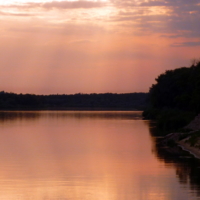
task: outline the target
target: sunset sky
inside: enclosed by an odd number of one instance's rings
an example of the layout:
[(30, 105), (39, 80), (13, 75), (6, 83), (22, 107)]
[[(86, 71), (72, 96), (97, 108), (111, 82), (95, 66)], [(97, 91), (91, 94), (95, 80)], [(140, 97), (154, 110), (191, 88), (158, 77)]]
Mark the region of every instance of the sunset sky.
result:
[(157, 76), (166, 70), (190, 65), (193, 58), (200, 58), (200, 0), (78, 0), (64, 0), (60, 1), (44, 0), (0, 0), (0, 91), (20, 93), (49, 94), (98, 93), (104, 93), (108, 92), (117, 93), (140, 92), (147, 92)]

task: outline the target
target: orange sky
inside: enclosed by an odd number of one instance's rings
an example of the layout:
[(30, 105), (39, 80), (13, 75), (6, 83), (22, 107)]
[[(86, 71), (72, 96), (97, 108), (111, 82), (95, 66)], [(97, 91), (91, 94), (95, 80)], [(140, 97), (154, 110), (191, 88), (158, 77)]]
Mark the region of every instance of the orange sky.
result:
[(0, 89), (8, 92), (44, 94), (95, 93), (116, 92), (116, 93), (139, 92), (147, 92), (157, 76), (161, 73), (168, 69), (172, 69), (183, 66), (189, 66), (191, 59), (200, 57), (200, 28), (199, 24), (200, 16), (200, 5), (199, 0), (194, 0), (190, 1), (186, 0), (113, 0), (65, 0), (59, 1), (45, 0), (0, 0)]

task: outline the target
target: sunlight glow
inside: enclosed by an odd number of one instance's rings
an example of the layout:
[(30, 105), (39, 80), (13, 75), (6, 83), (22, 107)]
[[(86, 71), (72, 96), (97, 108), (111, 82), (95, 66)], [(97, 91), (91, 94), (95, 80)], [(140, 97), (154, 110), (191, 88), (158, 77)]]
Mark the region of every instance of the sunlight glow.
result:
[[(19, 4), (34, 3), (43, 3), (52, 2), (52, 0), (6, 0), (6, 1), (4, 0), (0, 0), (0, 5), (6, 5)], [(88, 0), (86, 1), (99, 2), (109, 2), (109, 0)], [(71, 2), (80, 1), (78, 0), (68, 0), (67, 1)], [(60, 0), (58, 2), (66, 1), (67, 0)]]
[[(42, 1), (40, 0), (33, 0), (35, 1), (29, 0), (11, 0), (3, 1), (5, 0), (0, 0), (0, 4), (3, 5), (19, 4), (30, 3), (30, 2), (39, 3)], [(41, 2), (49, 2), (49, 0), (44, 0)]]

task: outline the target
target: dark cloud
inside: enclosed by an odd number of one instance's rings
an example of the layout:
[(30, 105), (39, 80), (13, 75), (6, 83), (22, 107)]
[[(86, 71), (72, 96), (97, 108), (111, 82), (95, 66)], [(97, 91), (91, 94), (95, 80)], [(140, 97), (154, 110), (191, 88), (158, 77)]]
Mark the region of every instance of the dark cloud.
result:
[(170, 38), (179, 38), (184, 36), (181, 34), (168, 34), (170, 35), (164, 34), (166, 35), (162, 35), (159, 37)]
[[(146, 2), (148, 1), (144, 1), (138, 4), (141, 6), (166, 6), (170, 7), (168, 6), (179, 8), (188, 7), (192, 8), (191, 7), (195, 8), (195, 6), (199, 4), (199, 0), (149, 0), (151, 1)], [(129, 2), (128, 0), (127, 2)]]
[(129, 22), (131, 28), (131, 22), (134, 23), (134, 28), (138, 27), (138, 30), (142, 32), (146, 31), (160, 33), (163, 38), (164, 34), (166, 38), (167, 35), (169, 38), (178, 37), (195, 37), (200, 38), (200, 28), (199, 24), (200, 18), (200, 0), (157, 0), (143, 1), (115, 0), (111, 0), (114, 5), (120, 9), (119, 15), (112, 18), (113, 21), (122, 23), (123, 22)]
[(170, 46), (174, 47), (191, 47), (200, 46), (200, 41), (196, 41), (198, 42), (187, 42), (179, 43), (175, 43)]

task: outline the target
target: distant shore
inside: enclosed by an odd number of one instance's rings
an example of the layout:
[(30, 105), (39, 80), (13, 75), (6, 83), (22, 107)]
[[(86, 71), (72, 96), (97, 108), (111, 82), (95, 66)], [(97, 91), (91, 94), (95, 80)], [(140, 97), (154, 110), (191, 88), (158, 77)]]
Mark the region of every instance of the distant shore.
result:
[(77, 94), (69, 95), (65, 94), (61, 95), (45, 95), (23, 94), (18, 94), (1, 91), (0, 94), (0, 110), (143, 110), (147, 105), (147, 99), (148, 93), (126, 93), (118, 94), (114, 93), (90, 94)]

